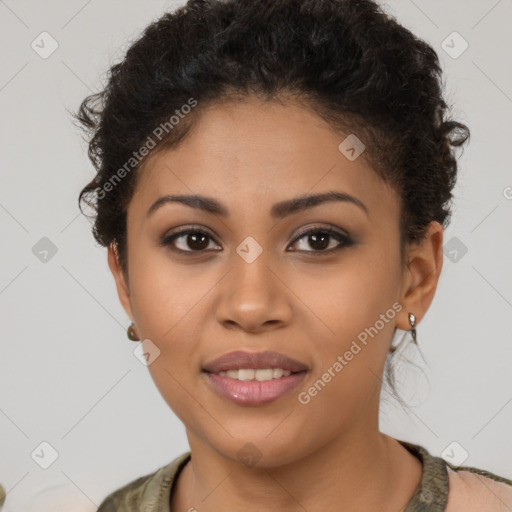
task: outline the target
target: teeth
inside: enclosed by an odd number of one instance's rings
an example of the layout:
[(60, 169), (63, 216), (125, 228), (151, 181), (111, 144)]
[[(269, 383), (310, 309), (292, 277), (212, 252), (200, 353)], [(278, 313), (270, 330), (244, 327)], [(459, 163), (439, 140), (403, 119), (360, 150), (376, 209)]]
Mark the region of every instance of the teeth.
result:
[(284, 372), (285, 371), (279, 368), (275, 368), (274, 370), (273, 368), (273, 378), (280, 378), (283, 374)]
[(273, 376), (273, 369), (258, 369), (255, 373), (255, 379), (258, 381), (265, 381), (272, 380)]
[(244, 369), (224, 371), (219, 372), (218, 375), (238, 380), (245, 381), (257, 380), (258, 381), (268, 381), (270, 380), (288, 376), (291, 374), (291, 371), (278, 368), (270, 369)]
[(254, 379), (256, 371), (251, 369), (240, 369), (238, 372), (238, 380), (248, 381)]

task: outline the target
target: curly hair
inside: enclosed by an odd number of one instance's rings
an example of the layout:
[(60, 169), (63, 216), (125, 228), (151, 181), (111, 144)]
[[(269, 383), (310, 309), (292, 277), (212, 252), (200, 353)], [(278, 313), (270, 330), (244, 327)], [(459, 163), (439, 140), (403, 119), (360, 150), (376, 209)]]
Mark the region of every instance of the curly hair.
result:
[(126, 213), (143, 164), (161, 150), (179, 146), (208, 105), (243, 100), (252, 94), (269, 101), (297, 100), (342, 133), (353, 133), (365, 143), (364, 157), (376, 173), (399, 193), (401, 204), (400, 234), (402, 261), (406, 243), (421, 240), (431, 220), (447, 227), (451, 214), (452, 190), (456, 182), (457, 164), (454, 148), (463, 145), (471, 136), (467, 126), (453, 120), (443, 96), (442, 72), (436, 50), (404, 27), (373, 0), (189, 0), (185, 5), (151, 23), (128, 49), (123, 60), (111, 67), (105, 89), (85, 98), (74, 116), (89, 138), (88, 154), (98, 174), (81, 190), (78, 207), (84, 202), (94, 210), (93, 234), (99, 244), (106, 247), (114, 243), (127, 278)]

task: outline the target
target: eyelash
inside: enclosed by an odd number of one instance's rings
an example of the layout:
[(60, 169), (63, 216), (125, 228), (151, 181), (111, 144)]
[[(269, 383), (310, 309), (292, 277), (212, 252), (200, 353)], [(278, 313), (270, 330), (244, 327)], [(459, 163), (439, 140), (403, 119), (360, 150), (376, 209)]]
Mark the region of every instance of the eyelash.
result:
[[(295, 245), (299, 240), (310, 234), (326, 234), (330, 237), (335, 239), (341, 244), (336, 247), (326, 250), (315, 250), (297, 251), (302, 252), (311, 253), (315, 256), (330, 255), (346, 247), (353, 245), (353, 242), (350, 237), (340, 232), (335, 230), (331, 227), (313, 227), (299, 233), (293, 241), (291, 245)], [(213, 236), (207, 231), (199, 229), (195, 227), (190, 227), (165, 236), (160, 243), (161, 246), (171, 246), (176, 239), (192, 234), (207, 235), (210, 239), (215, 241)], [(206, 249), (200, 250), (183, 250), (172, 246), (172, 251), (184, 254), (196, 253), (198, 254), (206, 252)]]

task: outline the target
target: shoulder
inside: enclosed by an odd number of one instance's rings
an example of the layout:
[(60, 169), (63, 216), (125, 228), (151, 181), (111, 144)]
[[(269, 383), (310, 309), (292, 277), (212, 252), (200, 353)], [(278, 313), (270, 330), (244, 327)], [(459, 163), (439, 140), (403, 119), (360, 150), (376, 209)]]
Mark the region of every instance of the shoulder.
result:
[(447, 463), (447, 469), (450, 493), (449, 491), (446, 512), (468, 512), (485, 510), (489, 512), (509, 512), (512, 508), (512, 480), (494, 474), (485, 470), (472, 467), (461, 467), (453, 466)]
[(401, 444), (420, 459), (424, 468), (420, 485), (408, 506), (405, 512), (417, 512), (425, 510), (426, 505), (429, 512), (482, 512), (510, 512), (512, 508), (512, 480), (494, 474), (482, 469), (466, 466), (456, 466), (449, 463), (442, 458), (431, 454), (422, 446), (398, 440)]
[(154, 472), (140, 477), (124, 485), (107, 496), (100, 505), (97, 512), (138, 512), (143, 509), (146, 512), (169, 512), (168, 507), (171, 487), (177, 473), (186, 463), (190, 458), (190, 452), (186, 452), (178, 457), (168, 464), (160, 468)]

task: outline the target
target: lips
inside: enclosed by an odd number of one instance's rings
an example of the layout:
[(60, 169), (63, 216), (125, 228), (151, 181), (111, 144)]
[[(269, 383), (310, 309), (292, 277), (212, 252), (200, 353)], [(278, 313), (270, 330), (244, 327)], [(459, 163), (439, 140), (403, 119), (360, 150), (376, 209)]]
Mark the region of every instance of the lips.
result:
[(307, 374), (309, 369), (306, 364), (279, 353), (271, 351), (257, 352), (235, 351), (224, 355), (204, 365), (203, 373), (212, 390), (220, 396), (240, 406), (251, 406), (255, 407), (274, 402), (291, 394), (303, 381)]
[(257, 352), (235, 351), (224, 355), (204, 365), (203, 370), (209, 373), (216, 374), (225, 371), (245, 369), (257, 369), (280, 368), (294, 373), (308, 370), (308, 366), (301, 362), (277, 352), (271, 351)]
[(249, 381), (242, 381), (212, 373), (204, 373), (207, 381), (210, 385), (212, 390), (221, 397), (230, 401), (238, 406), (247, 406), (258, 407), (278, 400), (290, 395), (304, 380), (308, 372), (302, 371), (303, 372), (292, 373), (288, 376), (283, 376), (279, 378), (261, 382), (255, 380)]

